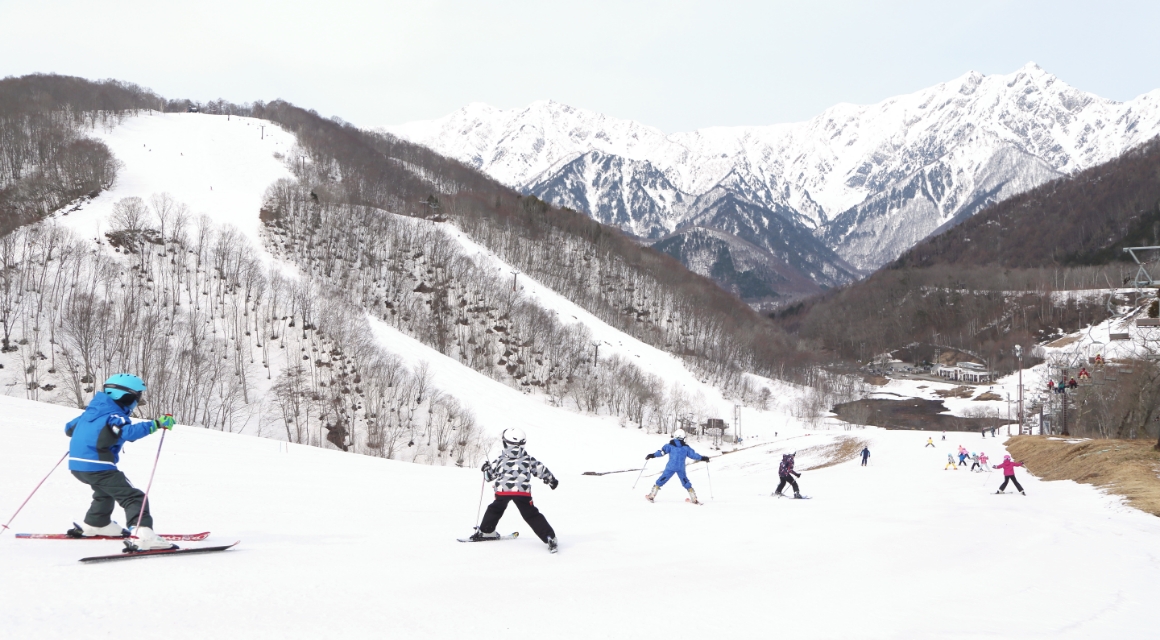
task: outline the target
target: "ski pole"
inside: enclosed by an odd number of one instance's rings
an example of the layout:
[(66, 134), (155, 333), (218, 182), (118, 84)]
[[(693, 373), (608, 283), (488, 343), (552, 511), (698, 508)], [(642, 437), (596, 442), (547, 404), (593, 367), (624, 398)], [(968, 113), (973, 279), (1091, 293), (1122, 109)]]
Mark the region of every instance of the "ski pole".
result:
[(68, 455), (67, 450), (49, 472), (36, 486), (32, 492), (24, 501), (8, 521), (5, 525), (0, 525), (0, 535), (5, 530), (9, 529), (9, 526), (24, 507), (30, 500), (48, 478)]
[(134, 528), (134, 534), (141, 526), (141, 519), (146, 514), (147, 502), (158, 463), (161, 451), (164, 441), (168, 429), (164, 429), (162, 433), (154, 463), (143, 499), (140, 512), (139, 512), (136, 524)]
[(715, 500), (713, 493), (711, 478), (711, 474), (710, 472), (708, 463), (707, 462), (705, 468), (707, 473), (707, 477), (710, 489), (710, 497)]
[(635, 490), (640, 478), (641, 478), (646, 467), (647, 467), (648, 460), (647, 458), (643, 466), (632, 488)]
[(486, 482), (485, 476), (481, 474), (481, 486), (480, 493), (479, 502), (477, 506), (477, 513), (476, 524), (474, 529), (478, 530), (480, 523), (480, 514), (482, 505), (482, 501), (484, 493), (484, 489)]

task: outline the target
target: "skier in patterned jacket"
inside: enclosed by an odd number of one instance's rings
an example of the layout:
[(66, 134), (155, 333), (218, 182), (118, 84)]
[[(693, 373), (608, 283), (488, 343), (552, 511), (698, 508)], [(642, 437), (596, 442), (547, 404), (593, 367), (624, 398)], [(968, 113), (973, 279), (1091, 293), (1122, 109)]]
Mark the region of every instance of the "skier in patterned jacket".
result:
[(118, 523), (110, 521), (115, 504), (119, 504), (124, 508), (128, 524), (136, 540), (132, 545), (139, 550), (163, 549), (175, 546), (153, 533), (152, 517), (142, 491), (131, 484), (125, 474), (117, 469), (121, 449), (125, 443), (141, 439), (161, 429), (172, 429), (175, 423), (173, 416), (166, 414), (152, 420), (132, 423), (131, 416), (146, 389), (144, 382), (137, 376), (129, 374), (117, 374), (110, 377), (103, 386), (102, 392), (95, 394), (82, 415), (67, 423), (64, 433), (70, 437), (69, 468), (75, 478), (93, 488), (93, 501), (82, 523), (67, 532), (72, 537), (110, 536), (123, 537), (127, 534)]
[(484, 463), (481, 469), (487, 481), (494, 481), (495, 500), (488, 507), (477, 531), (469, 538), (476, 541), (500, 538), (495, 530), (509, 503), (514, 502), (523, 518), (541, 540), (549, 545), (549, 551), (555, 553), (559, 547), (555, 532), (544, 516), (533, 504), (531, 493), (531, 478), (539, 478), (554, 491), (558, 485), (558, 481), (545, 465), (528, 454), (524, 448), (526, 437), (522, 429), (508, 428), (502, 434), (504, 449), (496, 460)]
[(664, 470), (655, 483), (650, 493), (645, 496), (651, 503), (661, 488), (675, 473), (680, 480), (682, 485), (689, 493), (689, 501), (695, 504), (699, 503), (695, 492), (686, 474), (685, 466), (687, 458), (708, 462), (709, 458), (698, 453), (684, 442), (686, 435), (684, 429), (679, 429), (674, 432), (672, 440), (654, 453), (646, 455), (646, 461), (653, 458), (668, 455), (669, 459)]
[(793, 476), (800, 478), (801, 474), (794, 470), (794, 465), (796, 452), (788, 454), (784, 454), (779, 467), (779, 477), (780, 481), (773, 495), (780, 497), (784, 488), (788, 484), (793, 487), (794, 494), (793, 498), (802, 499), (798, 485)]

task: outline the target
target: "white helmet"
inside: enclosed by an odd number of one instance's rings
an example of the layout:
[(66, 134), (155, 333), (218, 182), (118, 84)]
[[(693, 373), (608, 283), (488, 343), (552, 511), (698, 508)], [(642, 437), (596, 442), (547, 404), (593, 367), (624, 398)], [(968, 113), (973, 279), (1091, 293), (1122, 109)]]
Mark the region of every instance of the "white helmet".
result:
[(672, 435), (672, 439), (682, 439), (686, 438), (687, 434), (684, 429), (678, 428)]
[(505, 445), (518, 445), (523, 446), (526, 442), (526, 436), (523, 430), (516, 428), (510, 428), (504, 430), (501, 437)]

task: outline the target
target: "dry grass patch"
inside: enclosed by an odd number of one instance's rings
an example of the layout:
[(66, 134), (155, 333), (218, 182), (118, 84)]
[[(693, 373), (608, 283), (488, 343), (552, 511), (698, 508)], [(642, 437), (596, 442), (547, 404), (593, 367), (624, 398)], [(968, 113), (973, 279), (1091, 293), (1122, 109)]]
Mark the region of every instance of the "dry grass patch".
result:
[(1104, 488), (1113, 493), (1124, 497), (1129, 505), (1160, 517), (1160, 452), (1154, 451), (1152, 440), (1087, 440), (1071, 444), (1067, 441), (1036, 436), (1017, 436), (1009, 439), (1006, 445), (1014, 459), (1023, 461), (1030, 472), (1045, 480), (1071, 480)]
[(935, 390), (934, 394), (942, 398), (971, 398), (974, 392), (973, 387), (963, 386), (958, 386), (951, 389), (945, 389)]
[(1003, 399), (1001, 396), (993, 392), (985, 392), (974, 398), (974, 401), (999, 401)]
[(1082, 336), (1076, 335), (1066, 336), (1050, 343), (1045, 346), (1052, 348), (1060, 348), (1074, 343), (1080, 340)]
[(840, 440), (833, 443), (811, 447), (797, 452), (799, 455), (807, 452), (812, 456), (817, 456), (822, 458), (825, 462), (800, 470), (807, 471), (820, 469), (832, 466), (855, 459), (868, 443), (862, 439), (850, 436), (842, 436)]
[(873, 375), (863, 375), (863, 381), (868, 384), (875, 386), (882, 386), (887, 385), (890, 381), (889, 379), (883, 376)]

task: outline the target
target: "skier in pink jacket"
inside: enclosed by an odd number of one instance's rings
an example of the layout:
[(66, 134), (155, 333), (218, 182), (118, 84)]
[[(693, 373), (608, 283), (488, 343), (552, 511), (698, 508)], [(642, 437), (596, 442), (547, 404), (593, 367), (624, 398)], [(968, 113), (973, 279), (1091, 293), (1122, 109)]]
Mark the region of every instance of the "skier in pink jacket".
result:
[(1009, 455), (1005, 455), (1003, 462), (998, 465), (993, 465), (993, 468), (1002, 469), (1004, 473), (1004, 481), (996, 493), (1004, 493), (1008, 482), (1012, 482), (1017, 490), (1022, 494), (1026, 495), (1023, 489), (1014, 474), (1014, 468), (1023, 466), (1023, 462), (1014, 462)]

